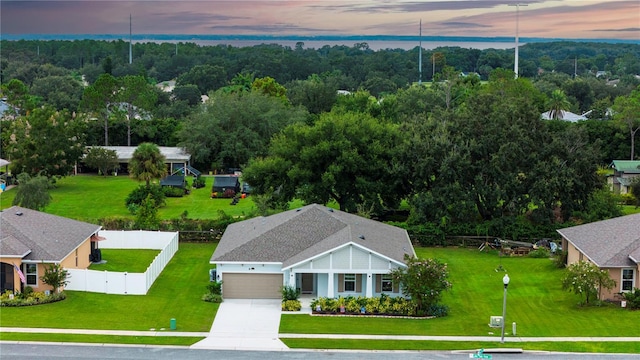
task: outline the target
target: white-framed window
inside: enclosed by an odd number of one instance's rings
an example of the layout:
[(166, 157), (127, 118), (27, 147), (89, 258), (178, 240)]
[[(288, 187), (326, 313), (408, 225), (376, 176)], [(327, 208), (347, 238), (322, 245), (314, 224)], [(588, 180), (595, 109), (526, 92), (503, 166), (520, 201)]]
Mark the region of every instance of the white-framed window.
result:
[(36, 286), (38, 285), (37, 281), (38, 277), (37, 270), (37, 264), (25, 264), (25, 273), (24, 271), (26, 278), (26, 285), (31, 286)]
[(345, 274), (344, 277), (344, 291), (349, 292), (355, 292), (356, 286), (356, 275), (354, 274)]
[(631, 291), (633, 290), (635, 282), (635, 273), (634, 269), (630, 268), (628, 269), (622, 269), (621, 280), (621, 290), (622, 292)]
[(389, 274), (383, 274), (381, 278), (381, 290), (384, 292), (392, 292), (393, 290), (393, 280), (391, 275)]

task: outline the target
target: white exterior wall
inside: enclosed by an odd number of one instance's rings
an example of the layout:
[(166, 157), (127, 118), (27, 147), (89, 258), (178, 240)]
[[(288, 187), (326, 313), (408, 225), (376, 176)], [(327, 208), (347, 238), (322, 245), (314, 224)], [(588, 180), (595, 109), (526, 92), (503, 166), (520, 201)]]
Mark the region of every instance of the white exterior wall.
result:
[[(244, 264), (216, 264), (216, 272), (217, 280), (220, 281), (223, 273), (258, 273), (279, 274), (283, 274), (282, 268), (281, 264), (265, 264), (248, 263)], [(284, 281), (283, 285), (286, 285), (289, 278), (288, 274), (285, 273), (283, 280)]]
[[(349, 245), (297, 265), (293, 268), (286, 275), (290, 283), (297, 278), (294, 274), (305, 273), (312, 273), (317, 274), (317, 281), (315, 285), (315, 291), (318, 297), (322, 296), (327, 297), (337, 297), (341, 295), (350, 295), (371, 297), (381, 295), (375, 292), (375, 286), (376, 274), (387, 274), (391, 270), (399, 266), (395, 263), (374, 253), (353, 245)], [(361, 292), (339, 292), (340, 285), (338, 282), (340, 274), (357, 274), (361, 275), (362, 283), (357, 287), (361, 288)], [(400, 296), (402, 293), (389, 293), (385, 293), (392, 296)]]

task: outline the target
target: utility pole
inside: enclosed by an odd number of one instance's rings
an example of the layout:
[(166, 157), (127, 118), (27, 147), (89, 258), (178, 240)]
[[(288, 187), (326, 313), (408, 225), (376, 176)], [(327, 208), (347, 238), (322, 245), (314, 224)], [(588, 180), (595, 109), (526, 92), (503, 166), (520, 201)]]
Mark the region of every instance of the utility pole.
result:
[(130, 13), (130, 30), (129, 47), (129, 64), (132, 64), (132, 17)]
[(421, 85), (422, 83), (422, 35), (421, 18), (420, 20), (419, 40), (419, 80), (418, 84)]
[(514, 70), (516, 80), (518, 78), (519, 70), (519, 64), (518, 66), (519, 60), (519, 7), (522, 6), (528, 6), (528, 4), (523, 4), (517, 3), (515, 4), (510, 4), (507, 6), (515, 6), (516, 8), (516, 25), (515, 46), (515, 57)]

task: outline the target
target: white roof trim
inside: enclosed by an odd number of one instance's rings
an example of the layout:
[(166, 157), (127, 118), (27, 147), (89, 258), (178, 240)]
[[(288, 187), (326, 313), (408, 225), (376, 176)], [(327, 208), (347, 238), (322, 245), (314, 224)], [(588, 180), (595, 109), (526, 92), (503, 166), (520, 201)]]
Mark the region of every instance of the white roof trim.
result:
[(210, 264), (231, 265), (243, 264), (254, 265), (282, 265), (282, 262), (270, 262), (250, 261), (210, 261)]
[(366, 252), (368, 252), (388, 261), (396, 264), (401, 267), (406, 267), (406, 264), (397, 261), (389, 257), (372, 250), (368, 248), (353, 242), (348, 242), (346, 243), (334, 248), (318, 254), (314, 256), (298, 262), (282, 269), (283, 271), (291, 269), (296, 267), (302, 264), (319, 258), (324, 256), (328, 254), (350, 246), (354, 246)]

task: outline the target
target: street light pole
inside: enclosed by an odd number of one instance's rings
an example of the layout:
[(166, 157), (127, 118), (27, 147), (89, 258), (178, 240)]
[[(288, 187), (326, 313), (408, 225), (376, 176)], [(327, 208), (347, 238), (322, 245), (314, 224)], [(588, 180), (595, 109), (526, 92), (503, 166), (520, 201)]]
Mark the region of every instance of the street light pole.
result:
[(528, 6), (528, 4), (523, 4), (517, 3), (515, 4), (510, 4), (507, 6), (515, 6), (516, 8), (516, 25), (515, 46), (515, 57), (514, 70), (516, 80), (518, 78), (519, 70), (519, 15), (519, 7), (522, 6)]
[(505, 329), (506, 309), (507, 289), (508, 285), (510, 281), (508, 274), (505, 274), (503, 278), (504, 291), (503, 300), (503, 307), (502, 322), (501, 339), (501, 343), (504, 343)]

